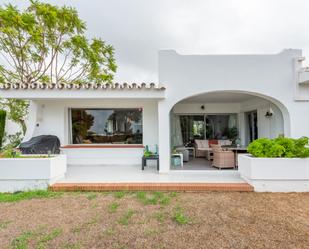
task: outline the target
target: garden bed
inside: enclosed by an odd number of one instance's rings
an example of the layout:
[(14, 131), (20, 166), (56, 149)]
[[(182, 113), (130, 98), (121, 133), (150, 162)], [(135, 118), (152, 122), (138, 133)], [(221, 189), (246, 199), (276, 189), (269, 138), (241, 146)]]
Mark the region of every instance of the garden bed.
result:
[(238, 170), (242, 178), (243, 178), (250, 184), (254, 186), (254, 190), (259, 192), (263, 191), (278, 192), (309, 192), (309, 158), (257, 158), (250, 155), (238, 155)]
[(65, 175), (67, 167), (66, 156), (64, 155), (53, 155), (49, 156), (45, 155), (24, 155), (14, 158), (0, 158), (0, 192), (12, 192), (29, 190), (40, 189), (47, 189), (49, 185), (54, 183)]

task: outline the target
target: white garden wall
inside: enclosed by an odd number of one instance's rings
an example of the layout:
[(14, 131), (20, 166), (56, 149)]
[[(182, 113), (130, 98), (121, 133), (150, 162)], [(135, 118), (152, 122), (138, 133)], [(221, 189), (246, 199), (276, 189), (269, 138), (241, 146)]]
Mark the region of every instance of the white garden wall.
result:
[[(143, 148), (116, 148), (118, 147), (112, 148), (93, 148), (92, 149), (90, 145), (88, 148), (62, 148), (61, 151), (63, 154), (67, 155), (67, 161), (69, 165), (128, 165), (137, 165), (141, 164), (143, 153)], [(117, 170), (116, 166), (114, 170)]]
[(67, 169), (67, 163), (65, 155), (53, 155), (49, 158), (0, 158), (0, 192), (11, 192), (32, 190), (39, 189), (47, 189), (49, 185), (54, 183), (59, 179), (64, 177)]
[(309, 158), (256, 158), (249, 155), (238, 155), (238, 170), (242, 178), (254, 187), (254, 190), (258, 192), (309, 192)]

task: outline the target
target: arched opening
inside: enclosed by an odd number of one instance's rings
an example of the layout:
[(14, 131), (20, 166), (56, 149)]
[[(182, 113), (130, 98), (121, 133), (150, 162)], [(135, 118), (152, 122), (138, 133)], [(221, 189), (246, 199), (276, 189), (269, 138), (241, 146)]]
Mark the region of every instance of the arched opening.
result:
[[(284, 105), (277, 100), (257, 93), (238, 91), (215, 91), (194, 95), (178, 101), (173, 107), (170, 112), (170, 135), (172, 158), (171, 169), (199, 170), (232, 169), (237, 169), (237, 154), (246, 152), (246, 148), (249, 143), (254, 140), (261, 137), (274, 138), (281, 135), (289, 136), (290, 132), (290, 121), (288, 112)], [(220, 150), (220, 149), (231, 152), (228, 159), (222, 155), (221, 162), (217, 165), (213, 162), (214, 158), (214, 150)], [(231, 154), (234, 153), (234, 161), (232, 162)]]

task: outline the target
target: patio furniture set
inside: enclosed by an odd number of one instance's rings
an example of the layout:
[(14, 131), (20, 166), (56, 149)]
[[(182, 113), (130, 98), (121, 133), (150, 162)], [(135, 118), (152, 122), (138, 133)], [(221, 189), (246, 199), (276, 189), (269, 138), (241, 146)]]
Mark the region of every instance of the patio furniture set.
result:
[[(190, 161), (190, 157), (195, 158), (205, 158), (206, 160), (211, 162), (211, 166), (221, 169), (224, 168), (238, 168), (238, 162), (237, 158), (239, 153), (246, 153), (247, 151), (246, 147), (234, 146), (231, 140), (195, 140), (194, 147), (184, 147), (186, 146), (177, 147), (171, 155), (172, 159), (172, 165), (177, 166), (183, 167), (185, 165), (182, 163)], [(159, 171), (159, 156), (156, 152), (155, 154), (148, 156), (143, 155), (142, 160), (142, 171), (147, 165), (147, 161), (153, 160), (156, 161), (157, 169)]]
[(243, 147), (232, 145), (232, 140), (195, 140), (195, 147), (182, 147), (176, 148), (177, 154), (173, 154), (172, 156), (176, 156), (179, 154), (183, 154), (183, 161), (187, 163), (190, 159), (189, 154), (193, 154), (193, 158), (197, 157), (200, 158), (204, 158), (209, 161), (211, 161), (211, 165), (220, 169), (223, 168), (236, 168), (238, 165), (237, 158), (239, 153), (246, 153), (247, 151), (246, 147)]

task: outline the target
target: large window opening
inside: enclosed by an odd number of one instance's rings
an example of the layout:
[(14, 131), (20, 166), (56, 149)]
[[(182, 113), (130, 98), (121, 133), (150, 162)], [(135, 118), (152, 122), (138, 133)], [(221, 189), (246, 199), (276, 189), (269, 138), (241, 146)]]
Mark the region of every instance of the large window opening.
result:
[(76, 144), (143, 144), (143, 139), (142, 114), (142, 109), (78, 109), (72, 108), (70, 111), (71, 133), (71, 143)]
[(206, 115), (179, 115), (181, 131), (184, 144), (193, 143), (195, 139), (228, 139), (235, 138), (232, 135), (232, 130), (237, 128), (237, 114), (208, 114)]

